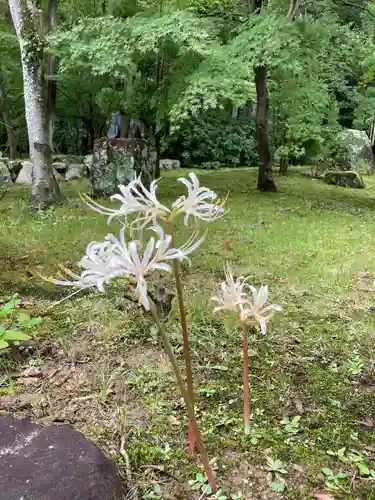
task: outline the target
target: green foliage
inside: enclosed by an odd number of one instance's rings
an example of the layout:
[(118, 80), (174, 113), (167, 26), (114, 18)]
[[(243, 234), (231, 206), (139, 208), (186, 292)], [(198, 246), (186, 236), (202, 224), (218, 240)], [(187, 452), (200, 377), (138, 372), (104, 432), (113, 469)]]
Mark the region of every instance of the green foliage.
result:
[(358, 105), (356, 109), (355, 116), (355, 124), (356, 128), (364, 129), (370, 126), (375, 119), (375, 87), (368, 87), (360, 96), (358, 100)]
[(8, 347), (10, 342), (17, 341), (25, 341), (31, 339), (30, 335), (26, 333), (22, 330), (29, 330), (40, 323), (41, 319), (38, 317), (31, 318), (28, 314), (19, 310), (18, 308), (21, 302), (21, 301), (16, 294), (9, 301), (4, 304), (0, 310), (0, 351)]
[(254, 122), (246, 117), (231, 118), (231, 110), (210, 110), (183, 122), (175, 135), (167, 139), (166, 150), (172, 152), (172, 156), (181, 158), (184, 166), (198, 165), (202, 168), (213, 169), (223, 167), (235, 167), (241, 165), (249, 166), (256, 163), (257, 159), (254, 141), (255, 131)]

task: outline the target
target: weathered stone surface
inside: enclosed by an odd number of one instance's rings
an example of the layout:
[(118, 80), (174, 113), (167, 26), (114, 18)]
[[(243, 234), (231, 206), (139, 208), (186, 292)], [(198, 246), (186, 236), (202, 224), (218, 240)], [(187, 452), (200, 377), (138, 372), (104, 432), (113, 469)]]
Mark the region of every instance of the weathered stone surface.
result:
[(55, 163), (63, 163), (69, 166), (73, 164), (80, 164), (84, 162), (84, 156), (75, 155), (71, 155), (67, 154), (69, 155), (52, 155), (52, 161)]
[(362, 178), (357, 172), (353, 171), (330, 171), (325, 173), (324, 177), (324, 181), (328, 184), (332, 184), (340, 186), (355, 188), (363, 189), (365, 186)]
[(113, 139), (103, 138), (94, 141), (94, 152), (90, 172), (90, 179), (92, 187), (92, 196), (99, 198), (106, 198), (116, 193), (118, 189), (118, 184), (127, 184), (134, 176), (136, 158), (139, 154), (139, 139)]
[(85, 172), (86, 168), (85, 165), (81, 164), (73, 164), (69, 166), (67, 171), (65, 175), (65, 179), (66, 181), (73, 180), (77, 180), (82, 178), (85, 177)]
[[(24, 161), (22, 161), (22, 167), (17, 177), (15, 182), (18, 184), (32, 185), (32, 170), (33, 166), (32, 161), (28, 160)], [(58, 182), (64, 181), (65, 179), (53, 166), (53, 172), (55, 177)]]
[(175, 169), (177, 169), (181, 167), (180, 161), (179, 160), (165, 159), (161, 159), (159, 162), (160, 170), (163, 171)]
[(8, 168), (10, 172), (13, 183), (14, 182), (16, 181), (18, 175), (22, 168), (22, 164), (21, 160), (9, 160), (8, 163)]
[(68, 169), (68, 164), (64, 162), (53, 162), (52, 167), (64, 177)]
[(85, 165), (89, 172), (91, 169), (91, 168), (93, 160), (93, 155), (91, 154), (86, 156), (85, 156), (83, 160), (83, 164)]
[(6, 164), (1, 161), (0, 162), (0, 186), (3, 185), (13, 184), (12, 183), (12, 181), (10, 172)]
[(365, 131), (350, 129), (343, 129), (339, 136), (339, 150), (336, 157), (336, 162), (341, 170), (355, 170), (372, 168), (374, 161), (371, 143)]
[(124, 500), (126, 496), (126, 489), (119, 476), (115, 464), (111, 461), (90, 441), (71, 427), (66, 425), (44, 427), (26, 420), (18, 420), (10, 416), (0, 416), (0, 452), (1, 462), (0, 485), (0, 494), (1, 500)]
[(65, 177), (59, 172), (54, 168), (53, 167), (53, 171), (56, 181), (60, 182), (65, 181)]
[(33, 165), (31, 161), (30, 160), (26, 160), (21, 162), (22, 167), (17, 177), (16, 182), (18, 184), (22, 184), (31, 185), (32, 183), (32, 169)]

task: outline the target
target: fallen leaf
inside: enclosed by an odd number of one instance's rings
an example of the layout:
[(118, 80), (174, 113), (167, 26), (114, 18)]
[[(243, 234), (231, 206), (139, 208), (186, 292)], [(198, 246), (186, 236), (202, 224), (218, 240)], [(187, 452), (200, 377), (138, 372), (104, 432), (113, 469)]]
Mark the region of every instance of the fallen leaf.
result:
[(335, 500), (335, 497), (327, 493), (321, 492), (322, 493), (318, 492), (313, 494), (313, 498), (317, 500)]

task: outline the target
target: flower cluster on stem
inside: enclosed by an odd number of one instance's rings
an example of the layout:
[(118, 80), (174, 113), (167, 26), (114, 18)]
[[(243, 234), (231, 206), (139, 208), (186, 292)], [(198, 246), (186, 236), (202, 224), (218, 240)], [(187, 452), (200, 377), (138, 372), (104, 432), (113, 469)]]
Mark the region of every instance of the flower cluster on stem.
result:
[[(201, 187), (198, 178), (194, 173), (190, 173), (188, 179), (182, 177), (178, 179), (187, 189), (187, 194), (181, 196), (169, 207), (159, 202), (157, 195), (157, 181), (153, 181), (149, 189), (144, 186), (140, 176), (125, 186), (119, 185), (119, 193), (112, 196), (110, 201), (119, 203), (118, 208), (108, 208), (92, 200), (87, 196), (83, 197), (87, 206), (106, 217), (109, 224), (114, 218), (121, 220), (123, 226), (118, 237), (109, 233), (102, 242), (92, 242), (87, 246), (85, 254), (80, 261), (81, 274), (67, 271), (65, 279), (53, 279), (54, 284), (73, 286), (78, 290), (91, 288), (95, 288), (100, 292), (105, 292), (106, 284), (115, 279), (125, 279), (134, 285), (134, 294), (145, 310), (150, 310), (161, 335), (186, 404), (189, 418), (189, 451), (193, 451), (196, 443), (205, 468), (207, 477), (214, 492), (216, 487), (203, 442), (198, 431), (194, 409), (194, 395), (190, 349), (182, 286), (179, 271), (179, 263), (186, 260), (191, 264), (189, 257), (204, 241), (205, 235), (200, 235), (195, 228), (185, 243), (177, 247), (174, 243), (173, 227), (175, 219), (181, 215), (186, 227), (191, 219), (212, 222), (222, 217), (225, 213), (224, 205), (213, 191), (205, 187)], [(187, 390), (185, 390), (176, 360), (163, 326), (149, 297), (147, 279), (153, 271), (165, 271), (171, 274), (173, 269), (179, 302), (180, 316), (183, 339), (187, 381)], [(165, 233), (164, 225), (169, 227), (170, 234)]]
[(225, 280), (220, 285), (219, 293), (211, 299), (217, 305), (213, 308), (214, 313), (219, 312), (223, 312), (235, 314), (242, 332), (243, 366), (244, 409), (244, 424), (245, 434), (249, 434), (250, 430), (250, 404), (249, 391), (248, 356), (247, 333), (249, 326), (259, 326), (261, 332), (264, 336), (267, 331), (267, 325), (269, 321), (275, 313), (282, 311), (282, 307), (275, 304), (266, 305), (268, 300), (268, 285), (262, 285), (258, 290), (253, 286), (248, 284), (249, 278), (239, 277), (235, 279), (228, 263), (224, 268)]

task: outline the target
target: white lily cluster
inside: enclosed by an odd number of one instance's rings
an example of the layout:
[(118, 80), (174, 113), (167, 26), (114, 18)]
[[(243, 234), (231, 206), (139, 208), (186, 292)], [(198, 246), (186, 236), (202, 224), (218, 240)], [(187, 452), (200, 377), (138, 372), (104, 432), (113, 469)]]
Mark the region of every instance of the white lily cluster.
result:
[(236, 313), (241, 323), (250, 324), (255, 323), (259, 325), (261, 332), (265, 335), (267, 331), (267, 324), (274, 314), (282, 311), (282, 307), (275, 304), (266, 305), (268, 298), (268, 285), (262, 285), (259, 290), (247, 283), (249, 278), (240, 277), (234, 279), (233, 274), (228, 264), (224, 267), (225, 281), (220, 284), (220, 294), (210, 299), (218, 304), (213, 311), (214, 313), (222, 311), (225, 312), (232, 312)]
[(120, 201), (120, 207), (116, 209), (107, 208), (86, 197), (86, 202), (89, 207), (102, 214), (108, 216), (108, 224), (116, 217), (122, 219), (127, 227), (129, 216), (135, 215), (135, 219), (133, 222), (141, 223), (140, 225), (144, 227), (150, 224), (154, 224), (158, 221), (167, 220), (171, 215), (176, 216), (180, 214), (184, 214), (184, 224), (187, 225), (190, 216), (203, 220), (207, 222), (212, 222), (224, 215), (224, 211), (223, 204), (217, 199), (217, 195), (211, 190), (205, 187), (201, 187), (198, 178), (194, 172), (189, 173), (190, 180), (182, 177), (177, 180), (187, 187), (188, 193), (180, 197), (173, 203), (171, 208), (169, 208), (158, 201), (156, 194), (158, 180), (152, 181), (149, 191), (143, 184), (141, 180), (141, 176), (137, 177), (127, 185), (119, 185), (119, 189), (120, 193), (112, 196), (110, 201)]
[[(224, 214), (223, 204), (218, 203), (216, 194), (208, 188), (200, 187), (199, 181), (195, 173), (189, 173), (190, 181), (184, 178), (177, 179), (186, 186), (188, 191), (187, 195), (179, 198), (169, 208), (159, 202), (156, 195), (157, 181), (152, 182), (149, 190), (143, 185), (140, 177), (136, 178), (126, 186), (119, 186), (120, 194), (112, 195), (111, 200), (120, 202), (120, 207), (116, 209), (107, 208), (87, 198), (86, 202), (90, 208), (108, 217), (108, 224), (116, 217), (123, 221), (123, 227), (118, 238), (109, 233), (103, 242), (93, 242), (88, 245), (84, 256), (79, 263), (82, 270), (80, 275), (69, 272), (69, 280), (52, 280), (56, 284), (73, 286), (79, 289), (96, 288), (101, 292), (105, 291), (104, 286), (113, 279), (126, 278), (135, 284), (135, 293), (139, 301), (147, 311), (150, 307), (147, 288), (146, 276), (156, 270), (172, 272), (170, 261), (175, 260), (181, 261), (186, 260), (190, 263), (188, 256), (200, 246), (204, 239), (195, 232), (179, 249), (172, 246), (172, 236), (165, 233), (161, 224), (167, 220), (171, 221), (180, 214), (184, 214), (184, 223), (188, 224), (189, 216), (206, 221), (214, 221)], [(127, 241), (125, 230), (130, 226), (139, 230), (138, 238)], [(158, 237), (152, 235), (146, 243), (142, 239), (144, 229), (150, 231)], [(129, 218), (134, 218), (130, 224)]]

